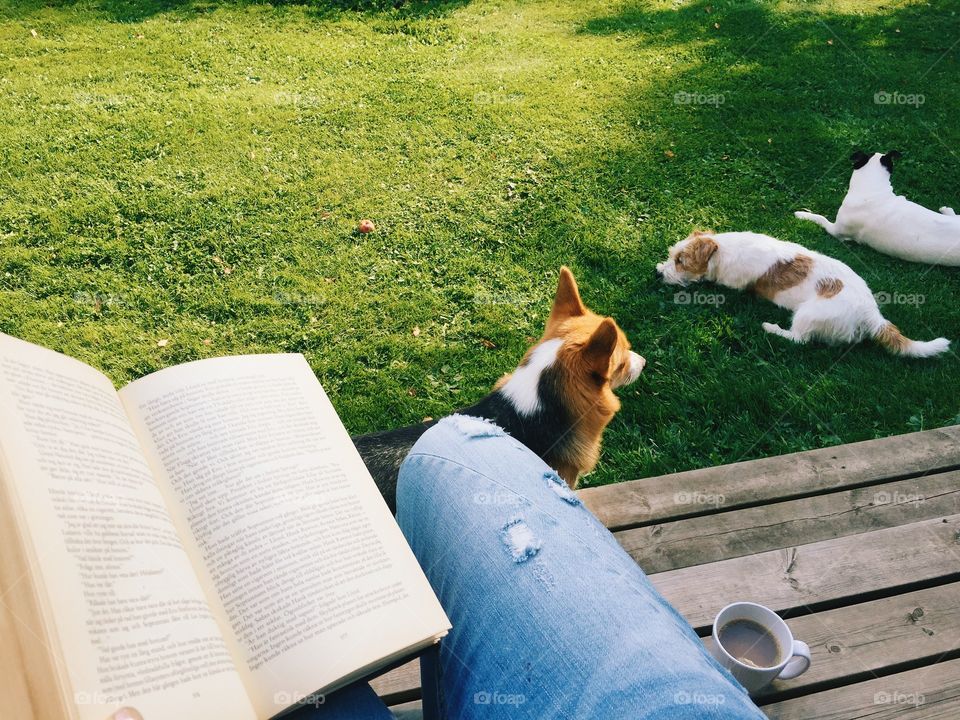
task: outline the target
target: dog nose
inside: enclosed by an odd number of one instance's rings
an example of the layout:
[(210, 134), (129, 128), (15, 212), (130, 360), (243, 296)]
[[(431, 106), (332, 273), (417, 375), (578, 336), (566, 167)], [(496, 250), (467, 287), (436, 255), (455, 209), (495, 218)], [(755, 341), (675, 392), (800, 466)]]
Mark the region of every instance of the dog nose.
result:
[(655, 277), (658, 279), (662, 279), (663, 275), (662, 271), (659, 267), (655, 267)]

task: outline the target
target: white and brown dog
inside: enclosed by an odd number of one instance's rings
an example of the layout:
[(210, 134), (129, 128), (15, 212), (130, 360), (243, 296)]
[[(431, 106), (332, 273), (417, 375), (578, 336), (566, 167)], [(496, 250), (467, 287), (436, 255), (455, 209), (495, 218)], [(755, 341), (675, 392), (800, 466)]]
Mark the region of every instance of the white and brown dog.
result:
[(846, 264), (798, 245), (761, 234), (749, 232), (712, 233), (697, 231), (670, 249), (668, 259), (656, 266), (658, 276), (667, 284), (682, 285), (706, 279), (737, 290), (750, 290), (780, 306), (794, 311), (790, 329), (786, 330), (773, 323), (763, 323), (764, 330), (801, 344), (814, 339), (830, 343), (852, 343), (870, 337), (892, 353), (914, 357), (928, 357), (947, 351), (950, 342), (942, 337), (924, 343), (904, 337), (897, 328), (883, 317), (867, 284)]
[(816, 223), (833, 236), (843, 240), (851, 239), (871, 247), (880, 252), (909, 261), (938, 265), (960, 266), (960, 218), (951, 207), (943, 207), (935, 212), (894, 193), (890, 179), (894, 163), (901, 155), (896, 151), (870, 155), (857, 151), (850, 157), (854, 168), (847, 193), (837, 213), (836, 222), (830, 222), (826, 217), (807, 211), (795, 211), (795, 217)]

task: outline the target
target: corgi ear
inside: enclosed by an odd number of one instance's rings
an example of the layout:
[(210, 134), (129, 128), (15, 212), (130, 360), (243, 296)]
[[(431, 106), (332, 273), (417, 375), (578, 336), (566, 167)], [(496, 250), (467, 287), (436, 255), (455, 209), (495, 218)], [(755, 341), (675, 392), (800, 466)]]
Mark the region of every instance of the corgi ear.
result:
[(554, 323), (572, 317), (586, 315), (586, 309), (581, 300), (576, 282), (572, 273), (567, 267), (563, 266), (560, 271), (558, 286), (548, 324)]
[(604, 379), (608, 379), (610, 361), (619, 339), (616, 325), (611, 318), (605, 318), (591, 335), (584, 347), (582, 353), (585, 362), (590, 370)]

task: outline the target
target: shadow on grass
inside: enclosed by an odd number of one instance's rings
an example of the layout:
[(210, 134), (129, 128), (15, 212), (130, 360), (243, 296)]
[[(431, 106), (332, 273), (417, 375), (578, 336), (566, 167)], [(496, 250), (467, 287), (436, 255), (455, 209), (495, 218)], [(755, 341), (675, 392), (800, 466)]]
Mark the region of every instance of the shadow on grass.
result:
[[(592, 19), (581, 26), (580, 33), (622, 36), (624, 51), (645, 59), (663, 53), (662, 74), (641, 80), (625, 98), (621, 113), (636, 128), (632, 142), (573, 160), (577, 166), (594, 166), (594, 177), (613, 182), (597, 189), (607, 196), (622, 197), (626, 210), (642, 218), (656, 207), (681, 206), (690, 218), (690, 226), (676, 228), (650, 253), (640, 249), (644, 264), (632, 272), (643, 279), (657, 255), (695, 226), (721, 230), (754, 230), (800, 241), (847, 261), (869, 281), (890, 282), (889, 271), (949, 277), (951, 271), (906, 264), (852, 244), (844, 245), (792, 217), (792, 211), (808, 205), (832, 217), (846, 191), (852, 150), (904, 150), (905, 160), (893, 175), (896, 189), (933, 208), (957, 199), (949, 191), (960, 184), (960, 148), (958, 58), (960, 54), (960, 2), (946, 2), (936, 7), (913, 5), (874, 14), (817, 12), (813, 10), (773, 11), (770, 4), (745, 0), (724, 3), (702, 0), (671, 10), (652, 10), (644, 3), (628, 5), (619, 14)], [(589, 260), (599, 268), (607, 266), (611, 248), (598, 247)], [(689, 56), (670, 55), (672, 48), (687, 48)], [(614, 264), (627, 260), (615, 251)]]
[[(623, 34), (640, 52), (667, 51), (674, 47), (693, 47), (700, 60), (691, 64), (664, 60), (664, 73), (627, 97), (627, 112), (635, 112), (640, 130), (656, 135), (669, 126), (672, 137), (662, 136), (663, 144), (676, 143), (672, 151), (679, 160), (686, 144), (701, 151), (698, 162), (754, 158), (750, 172), (759, 174), (762, 184), (785, 191), (795, 204), (809, 200), (811, 167), (816, 181), (834, 168), (845, 178), (849, 171), (847, 160), (853, 149), (879, 150), (897, 147), (936, 165), (960, 160), (956, 135), (957, 43), (960, 37), (960, 2), (945, 2), (936, 7), (915, 5), (876, 14), (827, 14), (810, 10), (772, 12), (770, 4), (743, 0), (724, 4), (702, 0), (675, 10), (647, 11), (640, 5), (630, 6), (618, 15), (594, 19), (583, 26), (582, 33)], [(925, 173), (938, 174), (928, 165)]]
[[(905, 160), (894, 176), (895, 188), (934, 208), (956, 198), (943, 196), (945, 188), (954, 188), (960, 158), (958, 56), (960, 52), (960, 1), (931, 6), (914, 5), (875, 13), (825, 13), (802, 9), (776, 11), (763, 2), (702, 0), (673, 9), (651, 9), (644, 3), (627, 5), (619, 14), (591, 19), (580, 27), (580, 33), (621, 37), (624, 55), (636, 55), (640, 66), (649, 67), (652, 59), (660, 65), (657, 75), (639, 78), (619, 109), (622, 121), (633, 129), (621, 147), (596, 148), (563, 162), (606, 183), (597, 189), (607, 196), (622, 197), (625, 208), (644, 218), (657, 206), (687, 207), (692, 223), (716, 229), (766, 229), (752, 222), (758, 216), (779, 214), (790, 228), (806, 228), (791, 217), (792, 211), (808, 204), (829, 215), (839, 206), (851, 170), (848, 159), (853, 150), (904, 150)], [(823, 237), (820, 244), (850, 258), (866, 252)], [(753, 188), (749, 196), (736, 192), (743, 185)], [(728, 187), (736, 197), (721, 194)], [(660, 246), (659, 252), (681, 235)]]
[(83, 9), (112, 22), (136, 23), (160, 14), (174, 14), (187, 17), (205, 14), (222, 7), (262, 6), (280, 9), (286, 7), (303, 7), (319, 18), (335, 16), (343, 12), (356, 12), (383, 13), (402, 18), (438, 17), (466, 4), (470, 0), (91, 0), (19, 0), (13, 7), (0, 9), (0, 20), (7, 18), (23, 20), (35, 17), (46, 10)]
[[(960, 2), (879, 10), (823, 13), (793, 5), (782, 11), (760, 2), (703, 0), (673, 9), (656, 9), (645, 3), (628, 4), (620, 13), (583, 22), (580, 34), (619, 38), (622, 55), (644, 68), (611, 114), (624, 130), (618, 146), (584, 146), (580, 152), (557, 160), (549, 195), (517, 214), (530, 236), (528, 244), (559, 247), (560, 259), (575, 265), (599, 306), (616, 316), (639, 352), (651, 362), (639, 392), (651, 393), (657, 400), (624, 403), (609, 450), (612, 464), (634, 462), (627, 448), (647, 448), (651, 436), (667, 457), (687, 452), (691, 468), (908, 431), (902, 424), (910, 412), (924, 412), (939, 425), (952, 423), (957, 411), (937, 387), (956, 387), (957, 355), (921, 365), (893, 358), (868, 342), (859, 347), (795, 346), (763, 334), (761, 321), (789, 322), (789, 313), (746, 294), (705, 285), (696, 289), (723, 297), (723, 304), (684, 303), (653, 277), (653, 264), (694, 227), (764, 232), (811, 247), (848, 263), (876, 292), (903, 289), (928, 293), (925, 308), (883, 307), (884, 314), (921, 340), (960, 333), (960, 315), (951, 299), (960, 287), (955, 270), (904, 263), (855, 244), (843, 244), (791, 215), (805, 205), (832, 217), (847, 189), (851, 151), (901, 149), (906, 156), (893, 175), (896, 190), (932, 208), (955, 201), (960, 179), (960, 149), (958, 57), (960, 50)], [(649, 475), (682, 469), (653, 457), (645, 462)], [(617, 228), (606, 238), (589, 237), (583, 217), (600, 226)], [(676, 418), (677, 407), (688, 408), (689, 418)], [(578, 212), (557, 213), (556, 208), (577, 208)]]

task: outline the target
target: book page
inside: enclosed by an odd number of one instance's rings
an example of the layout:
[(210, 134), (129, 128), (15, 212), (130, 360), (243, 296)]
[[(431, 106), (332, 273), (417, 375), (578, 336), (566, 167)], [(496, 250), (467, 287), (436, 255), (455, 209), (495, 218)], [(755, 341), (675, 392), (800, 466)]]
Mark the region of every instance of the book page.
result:
[(259, 715), (275, 715), (299, 699), (308, 699), (388, 657), (444, 634), (450, 624), (332, 406), (305, 359), (299, 355), (259, 355), (204, 360), (164, 370), (128, 385), (120, 394), (181, 529), (180, 534), (192, 542), (202, 578), (233, 630), (234, 654), (241, 656), (245, 681)]
[(254, 713), (223, 638), (111, 382), (99, 372), (67, 357), (0, 333), (0, 450), (4, 458), (4, 477), (20, 526), (25, 526), (24, 543), (48, 607), (45, 614), (57, 646), (48, 651), (63, 661), (77, 714), (83, 720), (102, 720), (121, 705), (135, 706), (149, 720), (160, 718), (207, 718), (218, 712), (232, 718), (252, 718)]

